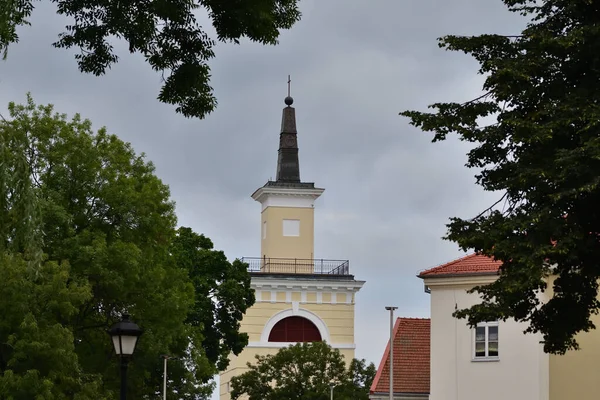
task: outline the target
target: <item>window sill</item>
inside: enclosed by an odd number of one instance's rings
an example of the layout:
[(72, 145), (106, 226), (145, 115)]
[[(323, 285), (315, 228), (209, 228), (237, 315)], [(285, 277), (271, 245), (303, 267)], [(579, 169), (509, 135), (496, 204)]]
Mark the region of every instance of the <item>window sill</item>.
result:
[(474, 358), (470, 361), (475, 362), (498, 362), (500, 361), (499, 357), (476, 357), (478, 358)]

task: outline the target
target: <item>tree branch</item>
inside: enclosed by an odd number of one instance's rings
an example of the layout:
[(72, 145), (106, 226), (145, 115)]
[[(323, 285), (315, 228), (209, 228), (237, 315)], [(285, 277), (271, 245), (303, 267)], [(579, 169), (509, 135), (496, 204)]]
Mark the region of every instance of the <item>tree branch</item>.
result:
[(461, 103), (461, 108), (462, 107), (480, 100), (492, 94), (493, 92), (494, 91), (490, 91), (476, 98), (466, 102), (462, 104)]
[(505, 192), (501, 198), (493, 204), (484, 210), (475, 217), (471, 219), (471, 221), (476, 220), (487, 212), (488, 212), (497, 205), (501, 202), (508, 196), (508, 192)]

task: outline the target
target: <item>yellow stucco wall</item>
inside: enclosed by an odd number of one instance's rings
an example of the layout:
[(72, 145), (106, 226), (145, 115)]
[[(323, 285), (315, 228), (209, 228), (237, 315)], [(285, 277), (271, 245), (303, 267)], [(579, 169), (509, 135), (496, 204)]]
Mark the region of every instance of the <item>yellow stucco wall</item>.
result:
[[(580, 346), (579, 350), (568, 351), (565, 355), (550, 355), (549, 364), (550, 400), (596, 400), (600, 391), (600, 375), (598, 369), (600, 362), (600, 322), (600, 316), (594, 314), (591, 318), (597, 329), (577, 335), (576, 339)], [(552, 278), (546, 292), (549, 298), (553, 295), (552, 284)]]
[(260, 298), (255, 299), (258, 301), (269, 301), (271, 296), (270, 292), (261, 292), (261, 294)]
[[(345, 358), (346, 362), (350, 362), (354, 357), (354, 348), (346, 348), (354, 346), (354, 303), (346, 303), (346, 296), (338, 294), (339, 299), (337, 304), (309, 302), (308, 299), (317, 297), (315, 293), (306, 293), (307, 302), (298, 304), (299, 309), (308, 311), (319, 317), (327, 327), (330, 337), (329, 343), (334, 347), (341, 347), (340, 352)], [(241, 324), (241, 331), (249, 333), (249, 346), (260, 342), (264, 327), (273, 316), (282, 311), (292, 309), (292, 302), (285, 301), (286, 297), (294, 299), (293, 291), (289, 297), (284, 293), (277, 293), (275, 302), (271, 302), (270, 292), (261, 292), (268, 295), (267, 301), (258, 302), (248, 310)], [(220, 400), (229, 400), (228, 384), (232, 377), (246, 371), (248, 362), (255, 363), (255, 355), (275, 354), (281, 347), (248, 347), (237, 357), (232, 356), (229, 369), (220, 375)], [(321, 298), (326, 299), (331, 299), (331, 293), (323, 292)], [(297, 297), (302, 297), (299, 291)], [(260, 297), (265, 300), (265, 295)]]
[[(314, 256), (314, 208), (280, 207), (266, 207), (262, 213), (261, 224), (266, 224), (266, 234), (261, 241), (261, 257), (272, 258), (281, 258), (305, 260), (312, 260)], [(295, 220), (299, 220), (300, 229), (299, 236), (283, 236), (283, 219)], [(300, 266), (297, 273), (312, 273), (312, 265)], [(281, 272), (291, 273), (288, 267)], [(280, 272), (271, 269), (269, 272)]]
[(279, 302), (284, 302), (286, 299), (286, 293), (282, 292), (277, 292), (276, 295), (276, 301)]

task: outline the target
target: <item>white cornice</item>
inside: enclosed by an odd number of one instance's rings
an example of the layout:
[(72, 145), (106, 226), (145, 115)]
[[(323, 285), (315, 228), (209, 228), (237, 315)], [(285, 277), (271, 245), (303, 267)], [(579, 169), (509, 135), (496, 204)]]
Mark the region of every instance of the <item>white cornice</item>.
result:
[(295, 277), (293, 279), (287, 279), (252, 276), (251, 287), (256, 290), (270, 290), (303, 291), (323, 291), (358, 292), (365, 283), (365, 281), (332, 279), (308, 279)]
[(424, 284), (429, 287), (440, 287), (445, 286), (449, 287), (454, 286), (472, 286), (483, 285), (487, 284), (492, 283), (499, 277), (497, 274), (488, 274), (484, 275), (459, 276), (461, 275), (454, 276), (424, 277), (423, 276)]
[(262, 203), (270, 196), (300, 197), (309, 198), (314, 200), (321, 196), (325, 189), (319, 188), (290, 188), (268, 187), (261, 187), (254, 192), (251, 197), (258, 202)]

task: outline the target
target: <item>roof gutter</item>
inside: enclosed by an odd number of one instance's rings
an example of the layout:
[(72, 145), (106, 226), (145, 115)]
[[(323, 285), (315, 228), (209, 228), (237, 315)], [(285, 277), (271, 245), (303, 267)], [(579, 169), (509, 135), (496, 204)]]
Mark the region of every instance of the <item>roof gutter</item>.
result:
[(420, 274), (416, 276), (421, 279), (434, 278), (447, 278), (466, 277), (489, 276), (495, 276), (500, 275), (499, 272), (493, 272), (489, 272), (467, 273), (449, 273), (443, 274), (445, 273), (435, 274), (426, 274), (424, 275)]
[[(413, 398), (417, 399), (422, 398), (429, 398), (430, 393), (425, 393), (417, 392), (419, 393), (409, 392), (393, 392), (393, 397)], [(389, 396), (389, 392), (376, 392), (370, 391), (370, 395), (373, 396)]]

